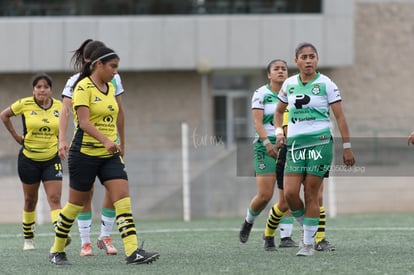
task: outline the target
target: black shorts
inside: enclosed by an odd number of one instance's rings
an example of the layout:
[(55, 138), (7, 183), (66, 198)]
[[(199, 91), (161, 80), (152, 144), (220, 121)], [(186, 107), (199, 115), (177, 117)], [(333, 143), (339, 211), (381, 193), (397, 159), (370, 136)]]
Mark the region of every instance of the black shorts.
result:
[(128, 180), (127, 174), (125, 170), (125, 166), (122, 158), (118, 152), (111, 157), (107, 158), (102, 158), (91, 156), (89, 156), (79, 152), (70, 151), (68, 159), (68, 163), (70, 180), (70, 187), (76, 190), (85, 192), (91, 190), (93, 186), (96, 177), (98, 177), (102, 185), (106, 181), (116, 179), (123, 179)]
[[(286, 161), (287, 147), (285, 146), (283, 146), (279, 151), (278, 157), (276, 165), (276, 176), (278, 189), (279, 189), (283, 190), (284, 178), (284, 169)], [(329, 170), (325, 173), (324, 178), (329, 178)]]
[(61, 161), (57, 153), (52, 159), (45, 161), (36, 161), (26, 157), (23, 153), (21, 149), (18, 156), (18, 174), (20, 179), (23, 183), (30, 184), (34, 184), (47, 181), (56, 181), (54, 180), (62, 181), (63, 175), (63, 171)]

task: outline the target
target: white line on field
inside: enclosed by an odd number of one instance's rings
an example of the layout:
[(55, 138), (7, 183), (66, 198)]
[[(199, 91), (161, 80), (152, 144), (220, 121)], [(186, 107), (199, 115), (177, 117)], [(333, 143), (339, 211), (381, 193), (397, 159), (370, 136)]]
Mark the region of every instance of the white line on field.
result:
[[(173, 228), (165, 228), (165, 229), (137, 230), (137, 234), (143, 233), (147, 234), (156, 233), (176, 233), (207, 232), (237, 232), (241, 229), (237, 228)], [(329, 227), (329, 231), (391, 231), (414, 231), (414, 227), (354, 227), (350, 228), (346, 227)], [(22, 232), (17, 234), (0, 234), (0, 238), (23, 237)], [(54, 235), (54, 232), (48, 233), (35, 233), (36, 237), (49, 237)], [(97, 232), (91, 232), (91, 235), (95, 236), (100, 234)], [(80, 234), (76, 231), (72, 231), (71, 234), (74, 235)], [(252, 231), (263, 231), (263, 229), (252, 229)], [(113, 234), (116, 234), (116, 231), (113, 231)]]

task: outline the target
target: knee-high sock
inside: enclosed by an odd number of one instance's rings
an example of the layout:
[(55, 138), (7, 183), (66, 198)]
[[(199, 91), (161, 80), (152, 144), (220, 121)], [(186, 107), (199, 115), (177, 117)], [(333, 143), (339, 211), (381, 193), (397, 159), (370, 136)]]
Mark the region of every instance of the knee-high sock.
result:
[(82, 211), (83, 207), (78, 205), (72, 204), (68, 202), (65, 206), (61, 211), (58, 218), (57, 225), (55, 229), (55, 238), (54, 243), (50, 251), (51, 252), (63, 252), (65, 247), (67, 237), (74, 222), (78, 214)]
[(326, 220), (326, 214), (324, 206), (320, 206), (320, 218), (318, 226), (318, 230), (316, 234), (315, 241), (317, 243), (321, 241), (325, 238)]
[(27, 212), (23, 210), (23, 218), (22, 223), (24, 239), (33, 239), (34, 237), (35, 220), (36, 216), (36, 211), (31, 212)]
[(271, 236), (273, 237), (275, 235), (275, 231), (277, 228), (281, 220), (285, 213), (285, 212), (280, 211), (277, 204), (275, 204), (271, 209), (269, 212), (269, 214), (266, 225), (265, 231), (265, 235), (266, 237)]
[(313, 245), (315, 241), (315, 235), (318, 229), (319, 217), (318, 218), (304, 217), (303, 223), (303, 243), (306, 245)]
[(301, 226), (303, 226), (304, 222), (304, 216), (305, 210), (303, 207), (302, 209), (296, 210), (291, 210), (291, 213), (294, 218), (298, 221)]
[(254, 211), (250, 206), (247, 210), (246, 217), (245, 219), (248, 223), (253, 224), (255, 220), (259, 215), (262, 212), (260, 211)]
[(81, 244), (83, 245), (87, 243), (91, 243), (90, 236), (91, 227), (92, 223), (92, 212), (82, 212), (78, 214), (77, 219), (78, 228), (81, 240)]
[(131, 206), (131, 201), (130, 197), (121, 199), (115, 202), (114, 203), (116, 214), (116, 218), (117, 226), (123, 242), (126, 256), (130, 256), (138, 247), (138, 242), (136, 233), (136, 229), (133, 218)]
[(116, 216), (116, 212), (114, 209), (102, 208), (101, 213), (101, 232), (99, 238), (101, 239), (105, 237), (109, 237), (111, 233), (113, 225), (115, 221)]
[(56, 226), (60, 211), (62, 210), (60, 209), (54, 209), (56, 210), (51, 210), (50, 215), (50, 216), (53, 226), (54, 229)]
[(291, 237), (292, 235), (293, 228), (294, 218), (289, 216), (290, 217), (283, 216), (283, 217), (280, 222), (279, 226), (280, 232), (280, 238), (282, 239), (287, 237)]

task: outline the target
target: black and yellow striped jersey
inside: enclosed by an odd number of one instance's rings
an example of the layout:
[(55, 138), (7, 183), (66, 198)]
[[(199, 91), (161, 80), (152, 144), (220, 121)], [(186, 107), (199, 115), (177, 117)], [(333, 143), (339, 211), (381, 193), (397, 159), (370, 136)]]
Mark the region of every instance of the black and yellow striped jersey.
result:
[(77, 83), (74, 89), (72, 101), (75, 116), (76, 130), (74, 137), (72, 141), (72, 150), (79, 151), (87, 155), (102, 157), (110, 157), (111, 155), (105, 148), (102, 143), (79, 128), (79, 121), (76, 112), (76, 107), (83, 106), (89, 108), (89, 119), (90, 123), (111, 140), (116, 142), (117, 138), (117, 128), (116, 124), (119, 110), (115, 97), (115, 90), (113, 84), (110, 82), (107, 83), (108, 87), (107, 93), (102, 93), (88, 77), (87, 77)]
[(23, 135), (24, 139), (23, 144), (23, 154), (32, 160), (41, 161), (49, 160), (55, 156), (58, 150), (59, 117), (62, 106), (62, 102), (52, 97), (52, 102), (50, 107), (46, 109), (43, 108), (37, 104), (33, 96), (19, 99), (9, 107), (15, 116), (22, 115), (23, 131)]

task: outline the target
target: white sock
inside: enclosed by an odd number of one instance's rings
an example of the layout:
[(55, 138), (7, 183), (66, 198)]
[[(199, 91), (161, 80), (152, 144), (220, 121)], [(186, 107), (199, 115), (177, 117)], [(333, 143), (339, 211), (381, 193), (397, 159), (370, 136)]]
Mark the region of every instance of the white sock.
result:
[(79, 220), (79, 219), (77, 220), (80, 236), (82, 245), (86, 244), (87, 243), (91, 243), (90, 239), (90, 235), (92, 220)]
[(304, 234), (303, 241), (305, 245), (313, 245), (315, 240), (315, 236), (318, 228), (318, 226), (303, 225)]
[(255, 212), (249, 207), (247, 210), (246, 217), (245, 219), (248, 223), (253, 224), (257, 216), (259, 216), (260, 212), (259, 210), (259, 212)]
[(293, 224), (279, 224), (280, 236), (281, 240), (282, 239), (286, 237), (291, 237), (293, 228)]
[(100, 239), (104, 238), (105, 237), (110, 237), (113, 225), (115, 222), (116, 217), (109, 217), (102, 215), (101, 218), (101, 232), (99, 238)]

